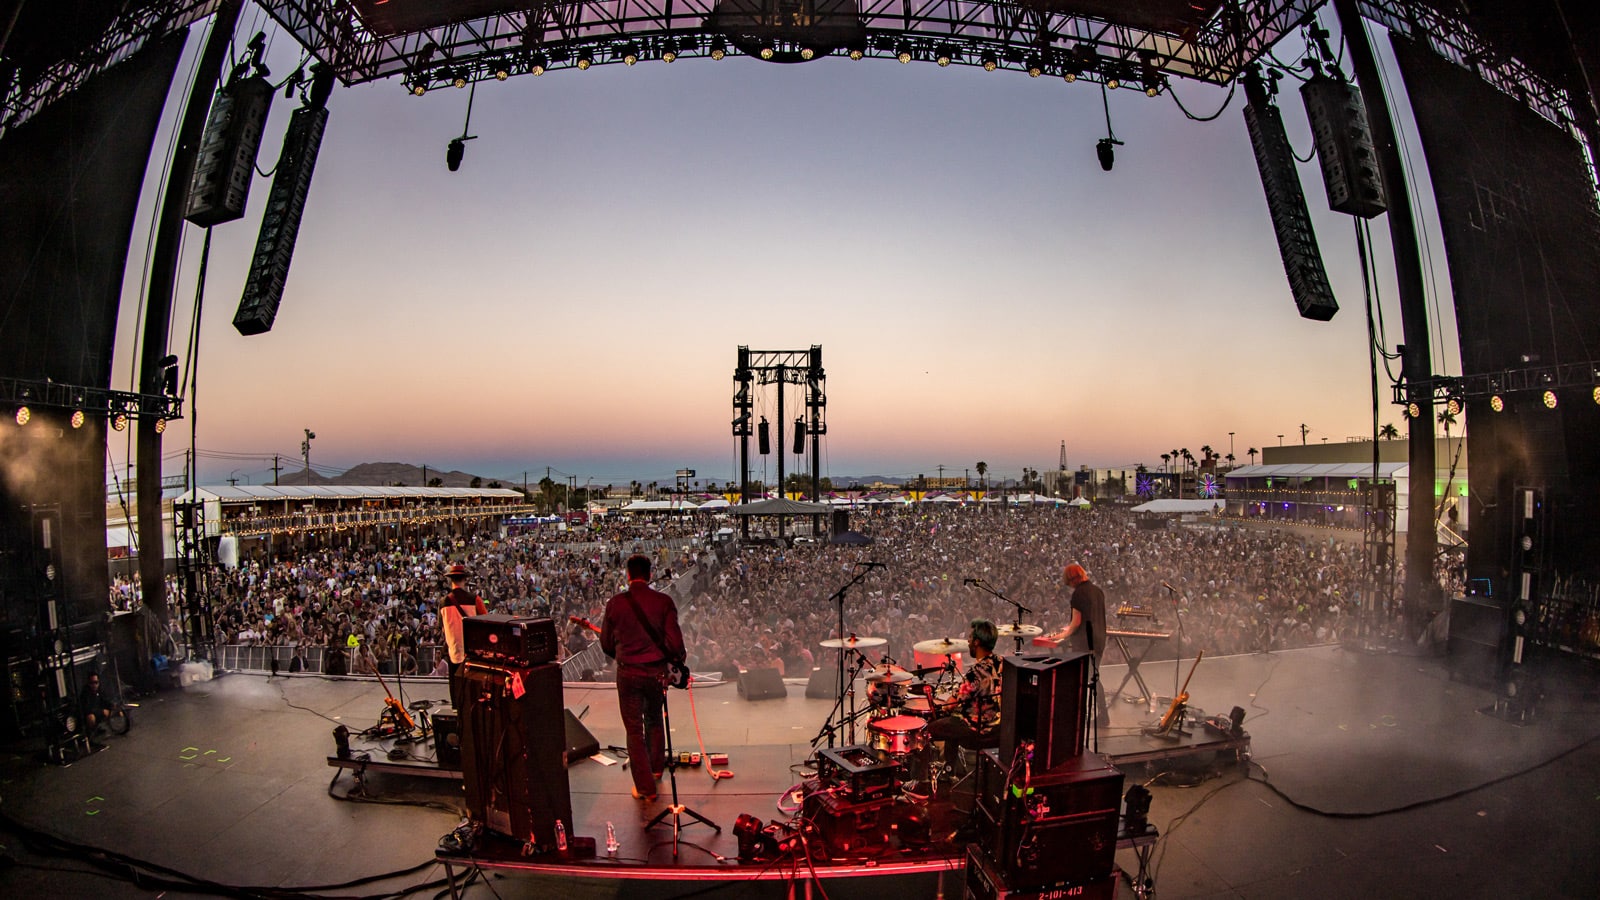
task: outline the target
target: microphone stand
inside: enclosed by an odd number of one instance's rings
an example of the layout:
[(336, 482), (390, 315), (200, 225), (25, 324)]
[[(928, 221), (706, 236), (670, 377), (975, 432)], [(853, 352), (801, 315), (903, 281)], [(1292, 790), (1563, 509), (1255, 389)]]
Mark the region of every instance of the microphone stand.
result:
[(1014, 621), (1017, 631), (1013, 635), (1016, 647), (1016, 654), (1021, 654), (1024, 637), (1020, 630), (1024, 613), (1032, 614), (1032, 610), (1009, 598), (999, 591), (992, 588), (982, 579), (966, 578), (964, 583), (1000, 599), (1013, 606), (1015, 610)]
[(1181, 615), (1181, 609), (1178, 604), (1178, 597), (1182, 596), (1185, 602), (1189, 602), (1187, 596), (1163, 580), (1162, 585), (1171, 593), (1174, 606), (1176, 623), (1174, 630), (1174, 635), (1177, 641), (1175, 652), (1174, 685), (1173, 698), (1177, 698), (1180, 692), (1179, 684), (1182, 662), (1185, 658), (1184, 647), (1185, 643), (1183, 621)]
[[(841, 724), (848, 728), (848, 743), (854, 744), (856, 711), (854, 705), (853, 679), (847, 684), (846, 678), (845, 651), (854, 647), (840, 647), (837, 658), (836, 703), (822, 729), (827, 735), (829, 749), (835, 747), (835, 731), (837, 727), (831, 724), (836, 716), (840, 716), (848, 693), (850, 710), (848, 718)], [(851, 587), (861, 584), (870, 572), (883, 564), (870, 562), (857, 565), (865, 565), (864, 570), (858, 573), (831, 595), (830, 600), (838, 605), (838, 634), (841, 641), (846, 640), (848, 635), (845, 629), (844, 607), (846, 594)]]

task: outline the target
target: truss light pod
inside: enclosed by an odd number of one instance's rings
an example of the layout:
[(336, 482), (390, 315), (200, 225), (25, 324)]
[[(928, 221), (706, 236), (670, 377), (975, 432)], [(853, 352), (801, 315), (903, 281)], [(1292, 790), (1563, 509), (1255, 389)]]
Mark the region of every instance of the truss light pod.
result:
[(775, 48), (771, 42), (765, 42), (760, 47), (758, 52), (760, 59), (770, 61), (775, 55)]
[(903, 42), (897, 47), (896, 54), (896, 59), (903, 64), (907, 64), (912, 60), (913, 56), (911, 48), (908, 43)]
[(1035, 78), (1040, 77), (1043, 73), (1043, 63), (1041, 59), (1037, 57), (1031, 57), (1027, 63), (1027, 72), (1029, 76)]
[(670, 64), (677, 58), (678, 50), (678, 45), (675, 40), (669, 39), (664, 45), (662, 55), (663, 62)]
[(852, 41), (847, 47), (848, 56), (851, 60), (858, 61), (864, 58), (866, 51), (866, 44), (862, 41)]
[(546, 71), (548, 64), (548, 59), (544, 54), (540, 53), (532, 55), (530, 67), (530, 72), (535, 76), (542, 76)]
[(986, 71), (991, 72), (996, 70), (998, 66), (998, 60), (995, 54), (991, 51), (985, 51), (981, 57), (982, 68)]
[(1406, 410), (1406, 414), (1409, 419), (1418, 419), (1421, 415), (1421, 407), (1416, 401), (1412, 401), (1407, 404)]
[(508, 79), (510, 74), (509, 67), (504, 61), (497, 60), (493, 64), (493, 75), (497, 81), (504, 81)]
[(1600, 404), (1600, 386), (1598, 386), (1593, 389), (1593, 394), (1592, 394), (1594, 401), (1598, 404)]
[(949, 45), (942, 45), (937, 52), (936, 62), (939, 67), (947, 67), (951, 64), (954, 54), (953, 48)]
[(17, 407), (14, 418), (17, 425), (22, 426), (27, 425), (31, 418), (31, 410), (27, 405)]
[(1452, 395), (1448, 400), (1446, 406), (1447, 412), (1452, 416), (1460, 416), (1463, 410), (1463, 404), (1461, 398)]
[(74, 411), (70, 419), (70, 424), (73, 429), (80, 429), (84, 424), (86, 419), (84, 411), (80, 409)]
[(719, 37), (713, 40), (710, 53), (711, 58), (715, 61), (721, 61), (726, 57), (727, 47), (726, 42), (723, 38)]
[(1556, 393), (1552, 390), (1547, 389), (1542, 394), (1542, 403), (1548, 409), (1555, 409), (1558, 405), (1558, 399)]
[[(1493, 412), (1498, 413), (1503, 412), (1505, 404), (1503, 399), (1499, 394), (1491, 396), (1489, 403), (1490, 408)], [(1600, 388), (1596, 388), (1597, 402), (1600, 402)]]
[(626, 66), (633, 66), (639, 61), (639, 52), (637, 46), (630, 44), (623, 48), (622, 55), (622, 60)]
[(113, 430), (121, 432), (126, 430), (128, 423), (128, 418), (126, 414), (119, 412), (112, 417), (111, 424)]
[(584, 51), (577, 57), (576, 66), (580, 71), (585, 71), (592, 66), (593, 62), (592, 54), (588, 51)]
[(164, 419), (158, 419), (155, 424), (154, 427), (156, 434), (163, 434), (167, 427), (168, 420)]
[(1108, 78), (1106, 84), (1109, 90), (1114, 90), (1120, 88), (1121, 84), (1119, 79), (1114, 76)]
[(1062, 77), (1063, 81), (1069, 84), (1074, 83), (1079, 75), (1070, 67), (1063, 72)]
[(409, 89), (411, 94), (419, 97), (424, 95), (427, 91), (427, 87), (423, 76), (419, 75), (413, 75), (409, 82)]
[(463, 89), (468, 85), (468, 80), (463, 70), (456, 70), (453, 76), (452, 84), (458, 89)]
[(808, 46), (806, 47), (802, 47), (799, 53), (800, 56), (803, 61), (809, 61), (815, 58), (815, 50)]

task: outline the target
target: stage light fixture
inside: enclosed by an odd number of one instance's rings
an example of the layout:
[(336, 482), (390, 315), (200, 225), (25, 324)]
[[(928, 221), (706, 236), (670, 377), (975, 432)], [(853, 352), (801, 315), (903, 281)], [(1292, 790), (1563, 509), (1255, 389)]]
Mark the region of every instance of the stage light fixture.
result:
[(506, 81), (509, 77), (509, 68), (503, 63), (496, 63), (494, 71), (494, 76), (497, 81)]
[(158, 419), (155, 424), (154, 429), (157, 435), (163, 434), (167, 427), (168, 420), (164, 419)]
[(759, 56), (762, 60), (766, 60), (770, 61), (775, 55), (775, 47), (770, 43), (764, 43), (759, 50)]
[(126, 414), (119, 412), (113, 416), (111, 423), (113, 430), (120, 432), (126, 430), (128, 423), (128, 418)]
[(411, 89), (411, 93), (415, 96), (421, 96), (425, 94), (427, 90), (427, 86), (422, 81), (418, 80), (413, 83)]
[(896, 53), (896, 59), (903, 64), (908, 64), (912, 59), (912, 53), (910, 45), (906, 43), (901, 43), (898, 47)]
[[(1501, 413), (1504, 409), (1504, 403), (1503, 398), (1499, 395), (1494, 395), (1490, 397), (1489, 405), (1491, 410), (1496, 413)], [(1599, 388), (1596, 392), (1600, 392)]]
[(1598, 386), (1593, 389), (1593, 398), (1596, 403), (1600, 405), (1600, 386)]
[(992, 51), (985, 51), (981, 57), (982, 68), (986, 71), (990, 72), (995, 71), (998, 66), (998, 59)]
[(543, 53), (533, 55), (531, 60), (530, 71), (534, 76), (541, 76), (545, 73), (548, 63), (548, 59)]
[(947, 67), (951, 64), (954, 54), (953, 49), (948, 45), (944, 45), (939, 48), (936, 60), (937, 65), (941, 67)]
[(1028, 60), (1027, 65), (1027, 72), (1029, 76), (1035, 78), (1040, 77), (1043, 73), (1043, 63), (1039, 58), (1035, 57)]
[(626, 66), (634, 66), (638, 61), (639, 57), (637, 47), (630, 44), (623, 49), (622, 60)]
[(1120, 81), (1117, 77), (1112, 77), (1107, 80), (1106, 84), (1109, 89), (1114, 90), (1118, 89), (1120, 86)]
[(1062, 77), (1065, 82), (1070, 84), (1075, 82), (1077, 78), (1077, 73), (1069, 69), (1064, 71)]
[(593, 65), (593, 58), (590, 51), (584, 51), (577, 57), (576, 66), (580, 71), (585, 71)]
[(1463, 404), (1459, 397), (1450, 397), (1447, 402), (1446, 409), (1449, 415), (1454, 416), (1459, 416), (1463, 410)]
[(711, 57), (714, 61), (720, 61), (724, 59), (726, 55), (727, 47), (725, 40), (719, 37), (713, 40), (710, 53)]
[(864, 58), (866, 49), (864, 43), (860, 42), (852, 42), (848, 47), (848, 55), (851, 60), (858, 61)]
[(1114, 165), (1114, 145), (1112, 139), (1104, 138), (1097, 141), (1096, 150), (1099, 163), (1103, 171), (1111, 171)]
[(1160, 88), (1158, 83), (1149, 83), (1146, 87), (1145, 92), (1147, 96), (1152, 98), (1158, 96)]
[(678, 48), (676, 41), (668, 39), (663, 48), (662, 57), (663, 62), (670, 64), (677, 58)]
[(463, 72), (458, 70), (454, 75), (452, 83), (457, 89), (463, 89), (468, 85), (468, 80)]
[(17, 408), (15, 414), (15, 421), (18, 426), (23, 426), (27, 425), (31, 418), (31, 411), (28, 406), (24, 405)]
[(1421, 411), (1420, 406), (1416, 401), (1412, 401), (1407, 404), (1406, 411), (1408, 418), (1415, 419), (1421, 417)]
[(1542, 395), (1542, 401), (1545, 407), (1549, 409), (1555, 409), (1558, 405), (1558, 398), (1554, 391), (1550, 390), (1545, 390)]
[(73, 429), (80, 429), (84, 424), (86, 419), (84, 411), (80, 410), (75, 410), (70, 418), (70, 424)]
[(802, 47), (800, 51), (800, 56), (803, 61), (811, 61), (815, 56), (815, 50), (810, 47)]

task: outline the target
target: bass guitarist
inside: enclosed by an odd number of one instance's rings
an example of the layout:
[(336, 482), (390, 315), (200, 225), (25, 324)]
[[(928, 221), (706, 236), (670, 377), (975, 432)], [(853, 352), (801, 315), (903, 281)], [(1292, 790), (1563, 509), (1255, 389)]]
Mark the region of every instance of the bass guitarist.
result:
[(637, 553), (626, 560), (627, 590), (611, 598), (606, 605), (600, 639), (602, 651), (617, 662), (617, 686), (619, 710), (625, 730), (635, 798), (647, 801), (657, 800), (656, 782), (666, 769), (665, 735), (663, 723), (664, 689), (670, 665), (681, 665), (687, 656), (674, 599), (649, 587), (651, 564), (649, 557)]

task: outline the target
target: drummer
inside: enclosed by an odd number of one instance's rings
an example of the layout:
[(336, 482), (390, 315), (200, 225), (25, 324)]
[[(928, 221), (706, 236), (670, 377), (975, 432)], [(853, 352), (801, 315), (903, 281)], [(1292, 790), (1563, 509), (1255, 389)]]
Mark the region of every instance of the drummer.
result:
[(936, 719), (930, 723), (928, 730), (931, 739), (944, 742), (944, 759), (947, 767), (954, 766), (963, 747), (976, 749), (997, 733), (1000, 720), (1001, 667), (999, 658), (993, 653), (998, 637), (995, 625), (989, 619), (972, 619), (968, 641), (973, 663), (966, 672), (957, 694), (948, 709), (949, 714)]

